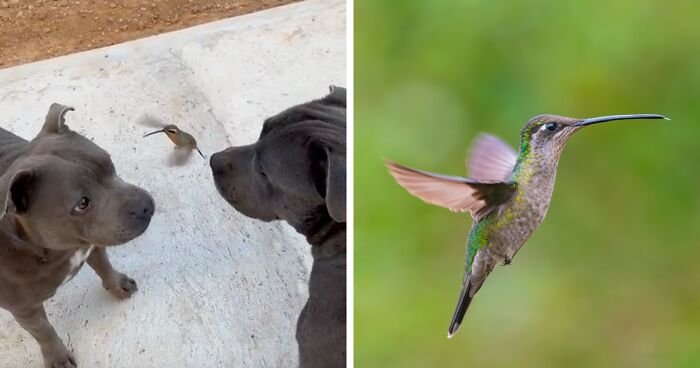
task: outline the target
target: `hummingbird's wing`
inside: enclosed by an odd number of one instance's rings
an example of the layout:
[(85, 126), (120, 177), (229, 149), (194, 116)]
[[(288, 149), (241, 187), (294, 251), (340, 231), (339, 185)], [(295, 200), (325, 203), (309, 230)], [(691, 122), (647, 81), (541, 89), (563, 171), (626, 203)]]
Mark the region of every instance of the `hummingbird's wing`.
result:
[(506, 181), (511, 174), (516, 163), (517, 157), (516, 151), (507, 144), (497, 137), (493, 135), (482, 133), (477, 136), (472, 146), (467, 159), (468, 176), (480, 180), (487, 180)]
[(477, 220), (487, 214), (495, 207), (509, 200), (512, 196), (517, 186), (516, 184), (499, 181), (484, 181), (443, 175), (417, 170), (388, 161), (385, 164), (396, 181), (410, 193), (426, 202), (450, 209), (456, 212), (471, 212), (473, 218)]
[(168, 157), (168, 166), (172, 167), (175, 166), (183, 166), (189, 162), (192, 155), (191, 156), (192, 149), (185, 147), (176, 146)]
[(166, 126), (166, 124), (159, 119), (155, 117), (148, 114), (143, 114), (137, 119), (137, 123), (143, 126), (154, 128), (162, 128)]

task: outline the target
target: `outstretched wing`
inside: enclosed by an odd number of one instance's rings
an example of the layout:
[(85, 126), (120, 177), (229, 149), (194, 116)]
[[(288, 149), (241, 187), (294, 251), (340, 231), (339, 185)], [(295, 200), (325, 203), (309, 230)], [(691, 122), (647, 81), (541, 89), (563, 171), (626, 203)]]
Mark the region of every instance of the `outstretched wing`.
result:
[(160, 119), (153, 116), (149, 114), (145, 113), (140, 116), (136, 121), (139, 124), (143, 126), (154, 128), (162, 128), (166, 126), (166, 124)]
[(177, 166), (183, 166), (189, 162), (192, 155), (192, 150), (186, 147), (177, 147), (177, 145), (169, 155), (167, 160), (168, 162), (168, 166), (172, 167)]
[(511, 174), (516, 163), (517, 157), (517, 153), (506, 143), (497, 137), (489, 134), (482, 133), (477, 136), (468, 155), (467, 167), (469, 172), (468, 176), (475, 179), (482, 180), (506, 181)]
[(444, 207), (456, 212), (471, 212), (472, 217), (477, 220), (487, 214), (495, 207), (509, 200), (512, 196), (516, 188), (516, 184), (499, 181), (484, 181), (431, 173), (410, 168), (388, 161), (385, 164), (396, 181), (410, 193), (428, 203)]

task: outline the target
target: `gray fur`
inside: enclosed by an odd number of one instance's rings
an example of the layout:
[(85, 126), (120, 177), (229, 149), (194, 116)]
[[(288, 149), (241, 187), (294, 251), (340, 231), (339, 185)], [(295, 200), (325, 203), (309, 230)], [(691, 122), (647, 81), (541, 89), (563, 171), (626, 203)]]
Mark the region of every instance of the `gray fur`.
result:
[(59, 286), (75, 275), (85, 261), (97, 272), (105, 289), (118, 298), (129, 297), (137, 288), (135, 282), (127, 276), (114, 270), (108, 260), (105, 246), (123, 244), (138, 236), (146, 230), (154, 210), (153, 200), (146, 191), (124, 182), (117, 176), (108, 154), (92, 142), (69, 129), (64, 120), (69, 107), (53, 104), (50, 108), (41, 132), (29, 142), (0, 128), (0, 211), (0, 306), (13, 314), (15, 318), (38, 342), (47, 368), (72, 368), (78, 365), (49, 322), (42, 303), (54, 294)]
[(345, 88), (335, 87), (326, 98), (295, 106), (266, 120), (258, 141), (252, 145), (228, 148), (211, 156), (211, 164), (215, 183), (221, 195), (242, 214), (265, 221), (285, 220), (309, 240), (314, 261), (309, 282), (309, 298), (298, 319), (297, 330), (301, 367), (344, 367), (346, 358), (346, 245), (345, 205), (346, 155)]

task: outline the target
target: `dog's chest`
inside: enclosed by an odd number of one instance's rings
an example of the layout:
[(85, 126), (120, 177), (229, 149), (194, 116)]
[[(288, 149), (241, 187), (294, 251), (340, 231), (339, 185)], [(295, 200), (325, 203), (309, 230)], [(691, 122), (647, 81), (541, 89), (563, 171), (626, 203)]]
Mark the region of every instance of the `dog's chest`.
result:
[(64, 279), (61, 284), (62, 285), (71, 280), (75, 276), (91, 253), (95, 247), (92, 244), (91, 246), (79, 249), (72, 256), (69, 261), (69, 266), (68, 273)]

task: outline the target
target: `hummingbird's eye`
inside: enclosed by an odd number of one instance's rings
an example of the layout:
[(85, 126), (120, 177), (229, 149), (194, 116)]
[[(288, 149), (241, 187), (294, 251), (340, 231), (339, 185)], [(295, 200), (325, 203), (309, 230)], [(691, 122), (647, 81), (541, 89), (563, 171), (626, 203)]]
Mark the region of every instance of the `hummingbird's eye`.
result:
[(170, 129), (166, 131), (169, 133), (174, 134), (178, 133), (177, 132), (177, 131), (173, 129)]
[(553, 132), (557, 130), (558, 128), (558, 124), (553, 122), (551, 122), (542, 126), (542, 130), (546, 130), (550, 132)]

